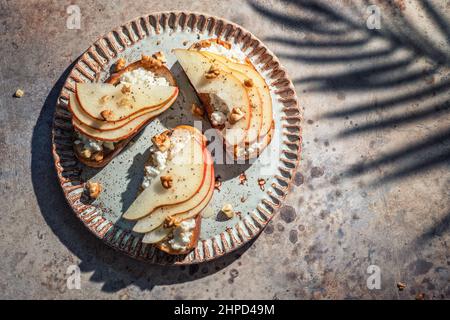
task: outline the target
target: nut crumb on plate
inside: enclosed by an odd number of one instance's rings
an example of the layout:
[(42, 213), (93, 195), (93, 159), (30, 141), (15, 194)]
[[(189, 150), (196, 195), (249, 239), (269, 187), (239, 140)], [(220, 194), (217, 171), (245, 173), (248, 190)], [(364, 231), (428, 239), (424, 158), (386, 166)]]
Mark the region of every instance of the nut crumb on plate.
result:
[(113, 116), (113, 112), (110, 110), (104, 110), (100, 112), (101, 117), (106, 121), (112, 120)]
[(102, 187), (100, 183), (96, 182), (90, 182), (90, 181), (86, 183), (86, 187), (90, 198), (95, 199), (97, 199), (101, 192), (102, 191)]

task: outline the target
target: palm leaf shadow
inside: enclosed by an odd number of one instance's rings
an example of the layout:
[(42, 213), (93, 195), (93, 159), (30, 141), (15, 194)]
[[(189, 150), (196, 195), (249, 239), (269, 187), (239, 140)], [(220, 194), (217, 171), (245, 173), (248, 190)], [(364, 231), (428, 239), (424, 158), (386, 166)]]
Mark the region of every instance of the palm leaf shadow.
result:
[[(343, 6), (333, 2), (317, 0), (287, 0), (283, 2), (296, 10), (276, 10), (250, 0), (249, 5), (258, 13), (271, 21), (296, 32), (298, 38), (290, 38), (276, 35), (265, 38), (266, 41), (281, 45), (287, 51), (276, 53), (281, 58), (315, 66), (324, 70), (330, 65), (339, 65), (341, 71), (315, 75), (294, 79), (294, 83), (301, 86), (309, 92), (358, 92), (370, 94), (380, 90), (388, 92), (389, 96), (380, 100), (347, 105), (344, 109), (330, 110), (323, 114), (323, 118), (336, 120), (356, 116), (378, 115), (377, 120), (367, 120), (361, 125), (342, 130), (335, 138), (340, 139), (365, 133), (398, 128), (431, 119), (439, 119), (450, 122), (450, 81), (447, 76), (441, 77), (444, 69), (450, 67), (450, 24), (447, 17), (427, 1), (421, 2), (423, 11), (442, 34), (442, 38), (447, 39), (447, 47), (437, 46), (421, 32), (421, 26), (413, 24), (391, 1), (380, 5), (382, 13), (382, 29), (369, 29), (366, 24), (366, 9), (371, 4), (367, 1), (348, 1), (349, 4)], [(395, 169), (373, 181), (373, 185), (377, 185), (409, 176), (436, 166), (448, 165), (450, 161), (450, 145), (448, 128), (441, 131), (431, 133), (421, 141), (415, 141), (402, 149), (380, 155), (369, 163), (362, 161), (352, 166), (344, 173), (348, 176), (360, 175), (385, 165), (395, 165)], [(427, 85), (415, 91), (403, 92), (399, 88), (408, 85), (416, 85), (423, 82)], [(417, 68), (417, 62), (421, 59), (427, 61), (427, 68)], [(406, 110), (406, 105), (420, 101), (420, 107)], [(374, 49), (367, 45), (376, 41), (380, 41), (384, 44)], [(379, 117), (383, 111), (395, 111), (395, 115)]]

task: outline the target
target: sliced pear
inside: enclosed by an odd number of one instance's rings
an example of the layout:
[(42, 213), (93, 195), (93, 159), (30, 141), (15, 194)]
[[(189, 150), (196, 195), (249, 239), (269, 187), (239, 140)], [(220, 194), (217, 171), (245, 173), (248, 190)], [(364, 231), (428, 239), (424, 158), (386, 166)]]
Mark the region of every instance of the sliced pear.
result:
[(102, 131), (104, 130), (95, 129), (83, 123), (73, 114), (72, 122), (75, 128), (80, 132), (88, 137), (96, 140), (117, 142), (126, 139), (138, 131), (152, 119), (160, 114), (169, 108), (177, 98), (176, 94), (171, 100), (161, 107), (157, 109), (147, 112), (142, 115), (135, 118), (126, 124), (114, 130)]
[(234, 69), (229, 68), (227, 64), (220, 60), (214, 58), (207, 55), (205, 51), (200, 51), (204, 56), (216, 63), (220, 64), (223, 69), (228, 73), (232, 74), (242, 82), (240, 83), (251, 83), (252, 85), (248, 85), (245, 87), (248, 93), (249, 98), (252, 109), (249, 128), (247, 133), (246, 142), (251, 143), (257, 140), (261, 130), (262, 125), (262, 121), (263, 103), (261, 95), (256, 85), (253, 84), (251, 79), (246, 75), (244, 73)]
[(245, 138), (247, 130), (249, 129), (252, 110), (248, 94), (242, 82), (232, 74), (224, 72), (219, 73), (216, 77), (208, 79), (205, 76), (215, 64), (212, 61), (197, 51), (181, 49), (175, 49), (174, 52), (198, 95), (210, 113), (214, 110), (211, 97), (217, 98), (217, 100), (221, 100), (229, 112), (236, 107), (241, 109), (245, 114), (244, 118), (234, 124), (223, 129), (222, 133), (227, 143), (232, 145), (237, 144)]
[(190, 212), (190, 215), (186, 215), (180, 220), (184, 220), (194, 216), (204, 209), (199, 207), (204, 202), (209, 202), (211, 196), (210, 193), (211, 187), (214, 188), (214, 170), (211, 162), (207, 165), (209, 167), (207, 176), (202, 187), (193, 197), (186, 201), (178, 204), (160, 207), (147, 216), (138, 221), (133, 228), (133, 231), (140, 233), (145, 233), (150, 232), (162, 225), (167, 217)]
[[(200, 190), (207, 175), (207, 167), (210, 167), (205, 163), (205, 159), (207, 150), (202, 144), (198, 142), (193, 133), (183, 129), (184, 133), (179, 134), (189, 134), (190, 138), (178, 155), (167, 163), (167, 168), (161, 172), (160, 176), (171, 176), (173, 183), (172, 188), (166, 189), (163, 187), (159, 177), (154, 178), (148, 187), (146, 187), (124, 214), (122, 217), (128, 220), (137, 220), (147, 216), (160, 207), (182, 203), (192, 198)], [(176, 129), (170, 138), (173, 139)]]
[(230, 69), (238, 71), (244, 74), (249, 78), (253, 80), (254, 84), (258, 89), (261, 95), (263, 105), (262, 114), (262, 123), (261, 130), (259, 135), (262, 136), (267, 134), (271, 129), (273, 119), (272, 102), (271, 96), (269, 88), (264, 79), (261, 75), (254, 67), (247, 64), (243, 64), (234, 62), (230, 60), (223, 56), (213, 53), (206, 51), (200, 51), (211, 58), (221, 62), (230, 68)]
[[(114, 122), (125, 119), (135, 114), (147, 109), (156, 109), (163, 105), (172, 98), (178, 90), (178, 87), (168, 86), (154, 86), (150, 87), (144, 86), (131, 86), (128, 93), (123, 89), (124, 85), (115, 86), (108, 83), (78, 83), (76, 90), (77, 98), (80, 106), (86, 114), (95, 119), (102, 121)], [(102, 115), (104, 111), (108, 112), (108, 116)]]

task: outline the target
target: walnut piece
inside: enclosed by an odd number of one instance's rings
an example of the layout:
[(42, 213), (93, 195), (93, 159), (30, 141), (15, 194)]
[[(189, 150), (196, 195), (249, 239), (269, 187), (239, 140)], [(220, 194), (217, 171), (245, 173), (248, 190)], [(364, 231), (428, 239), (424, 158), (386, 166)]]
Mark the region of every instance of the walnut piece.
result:
[(254, 83), (252, 79), (246, 79), (245, 81), (244, 79), (244, 84), (245, 86), (251, 88), (249, 87), (253, 87)]
[(110, 110), (104, 110), (100, 112), (101, 117), (106, 121), (109, 121), (113, 119), (113, 112)]
[(115, 72), (121, 71), (123, 68), (124, 70), (124, 68), (126, 64), (126, 60), (123, 58), (119, 58), (115, 66)]
[(164, 221), (164, 228), (174, 228), (178, 227), (181, 223), (180, 219), (177, 219), (177, 218), (173, 216), (168, 216)]
[(205, 73), (205, 78), (207, 79), (211, 79), (215, 78), (220, 74), (220, 70), (218, 66), (214, 65), (211, 65), (210, 69)]
[(239, 176), (239, 182), (240, 180), (239, 184), (242, 185), (246, 182), (247, 182), (247, 178), (245, 173), (243, 171)]
[(100, 183), (94, 182), (87, 182), (86, 185), (87, 190), (90, 198), (95, 199), (99, 196), (102, 190), (102, 187)]
[(229, 115), (229, 122), (232, 124), (234, 124), (245, 117), (245, 112), (239, 107), (234, 107), (231, 111)]
[(199, 117), (203, 117), (204, 113), (204, 109), (195, 103), (193, 103), (191, 109), (192, 114)]
[(159, 150), (163, 152), (167, 151), (170, 148), (171, 144), (170, 138), (168, 132), (163, 132), (163, 133), (153, 136), (151, 140), (152, 142), (158, 149)]
[(161, 176), (160, 179), (162, 186), (166, 189), (170, 189), (173, 185), (173, 181), (172, 177), (168, 176)]
[(233, 218), (235, 213), (231, 204), (225, 204), (222, 208), (221, 210), (225, 215), (227, 217), (230, 219)]
[(25, 93), (22, 89), (17, 89), (15, 93), (14, 92), (14, 97), (19, 98), (23, 97)]
[(163, 63), (161, 61), (150, 56), (142, 55), (141, 62), (143, 63), (144, 67), (147, 67), (151, 69), (159, 68), (161, 67)]

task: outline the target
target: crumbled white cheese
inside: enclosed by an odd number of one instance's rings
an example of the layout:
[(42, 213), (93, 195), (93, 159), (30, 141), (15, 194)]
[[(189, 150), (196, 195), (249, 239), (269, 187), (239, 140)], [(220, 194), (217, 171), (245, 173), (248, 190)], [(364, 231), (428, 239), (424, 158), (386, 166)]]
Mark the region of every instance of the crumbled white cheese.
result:
[(227, 119), (226, 115), (223, 112), (219, 111), (215, 111), (211, 114), (210, 119), (213, 126), (219, 126), (224, 125)]
[(187, 246), (190, 242), (193, 235), (193, 230), (195, 227), (195, 219), (192, 218), (181, 222), (179, 226), (174, 229), (173, 234), (173, 238), (167, 242), (174, 250), (181, 250), (186, 249)]
[(143, 68), (139, 68), (134, 70), (126, 72), (121, 76), (120, 81), (123, 84), (132, 85), (130, 86), (137, 85), (143, 85), (148, 87), (157, 85), (162, 86), (168, 86), (171, 84), (163, 77), (158, 77), (151, 71), (147, 70)]
[(229, 59), (233, 60), (237, 62), (245, 62), (246, 58), (246, 55), (240, 50), (232, 46), (230, 49), (225, 48), (225, 47), (214, 42), (213, 41), (209, 47), (205, 47), (200, 49), (202, 51), (206, 51), (223, 56)]
[(246, 156), (258, 151), (262, 149), (263, 148), (263, 144), (260, 142), (255, 142), (250, 145), (244, 148), (245, 147), (238, 147), (236, 153), (238, 157), (242, 156)]

